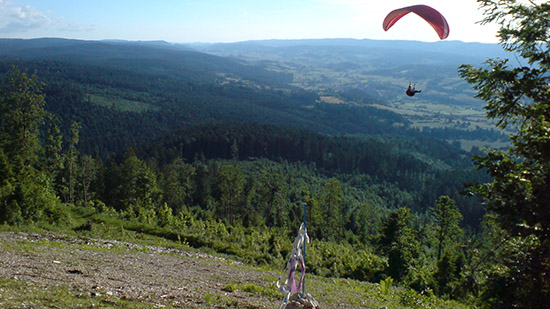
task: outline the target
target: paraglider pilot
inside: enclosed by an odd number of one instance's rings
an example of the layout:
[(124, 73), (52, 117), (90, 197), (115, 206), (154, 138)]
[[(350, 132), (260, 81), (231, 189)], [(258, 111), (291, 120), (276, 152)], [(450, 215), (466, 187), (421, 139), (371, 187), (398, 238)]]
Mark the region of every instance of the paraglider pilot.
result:
[(408, 88), (406, 91), (406, 93), (407, 95), (412, 97), (413, 96), (417, 93), (421, 93), (421, 90), (416, 90), (415, 88), (415, 84), (414, 84), (411, 86), (410, 82)]

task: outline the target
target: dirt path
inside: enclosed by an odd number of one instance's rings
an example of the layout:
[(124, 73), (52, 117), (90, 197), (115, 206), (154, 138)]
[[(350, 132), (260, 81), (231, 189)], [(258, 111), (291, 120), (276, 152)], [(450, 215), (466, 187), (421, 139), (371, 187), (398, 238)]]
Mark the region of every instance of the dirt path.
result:
[(248, 292), (235, 288), (244, 285), (271, 290), (275, 273), (257, 271), (239, 263), (208, 255), (157, 247), (145, 247), (130, 243), (106, 240), (74, 238), (50, 234), (42, 235), (8, 232), (0, 232), (0, 278), (20, 280), (36, 286), (64, 286), (75, 292), (88, 294), (92, 296), (101, 295), (142, 302), (151, 306), (202, 307), (233, 306), (243, 308), (277, 308), (280, 304), (280, 299), (257, 291)]

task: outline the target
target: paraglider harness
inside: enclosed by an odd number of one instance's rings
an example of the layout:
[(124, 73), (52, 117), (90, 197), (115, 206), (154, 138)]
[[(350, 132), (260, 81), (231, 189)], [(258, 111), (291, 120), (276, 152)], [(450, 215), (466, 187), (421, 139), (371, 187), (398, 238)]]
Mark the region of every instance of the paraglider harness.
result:
[(408, 88), (406, 91), (406, 93), (407, 95), (412, 97), (413, 96), (417, 93), (419, 93), (422, 91), (420, 90), (416, 90), (415, 88), (415, 84), (412, 85), (412, 87), (410, 82)]

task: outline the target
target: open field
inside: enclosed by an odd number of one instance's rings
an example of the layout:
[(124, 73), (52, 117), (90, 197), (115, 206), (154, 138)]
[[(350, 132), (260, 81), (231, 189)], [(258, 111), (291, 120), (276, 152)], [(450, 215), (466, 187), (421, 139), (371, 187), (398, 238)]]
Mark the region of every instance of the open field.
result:
[[(193, 46), (217, 55), (234, 57), (260, 65), (268, 70), (293, 76), (291, 85), (319, 93), (321, 102), (331, 104), (368, 105), (398, 113), (410, 121), (415, 128), (443, 129), (447, 128), (465, 132), (464, 136), (454, 137), (448, 141), (461, 141), (464, 149), (469, 150), (472, 144), (481, 147), (488, 145), (500, 148), (507, 145), (506, 138), (493, 134), (489, 138), (485, 132), (477, 136), (468, 133), (477, 130), (495, 130), (494, 124), (485, 118), (484, 103), (475, 97), (475, 92), (459, 74), (459, 67), (463, 64), (481, 65), (487, 57), (503, 56), (496, 45), (480, 45), (475, 53), (469, 49), (457, 49), (456, 45), (432, 44), (413, 42), (380, 42), (365, 40), (293, 40), (247, 42), (232, 44), (215, 44), (208, 46)], [(413, 97), (407, 97), (405, 91), (409, 83), (413, 83), (423, 92)]]
[(87, 97), (92, 103), (101, 106), (114, 109), (119, 111), (126, 112), (126, 111), (133, 112), (139, 112), (154, 111), (158, 110), (158, 107), (152, 105), (141, 101), (135, 100), (129, 100), (114, 96), (110, 96), (98, 94), (88, 94)]

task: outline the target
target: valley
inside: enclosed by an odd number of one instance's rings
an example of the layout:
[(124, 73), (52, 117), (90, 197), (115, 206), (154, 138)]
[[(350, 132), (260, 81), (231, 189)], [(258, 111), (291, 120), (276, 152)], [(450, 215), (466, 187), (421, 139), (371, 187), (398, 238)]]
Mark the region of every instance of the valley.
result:
[[(21, 231), (26, 233), (34, 224), (69, 235), (117, 240), (153, 238), (169, 246), (182, 246), (235, 260), (248, 265), (276, 269), (286, 262), (296, 230), (307, 211), (308, 232), (313, 241), (309, 247), (308, 273), (326, 280), (357, 280), (368, 287), (349, 283), (360, 298), (365, 289), (384, 289), (383, 296), (368, 294), (368, 302), (405, 305), (418, 301), (439, 303), (442, 297), (464, 298), (470, 291), (461, 272), (476, 263), (480, 253), (464, 249), (471, 236), (484, 232), (485, 206), (465, 192), (467, 183), (490, 181), (485, 172), (474, 168), (471, 158), (483, 145), (506, 147), (507, 140), (483, 120), (481, 103), (471, 97), (473, 92), (458, 78), (455, 65), (464, 60), (480, 60), (473, 55), (449, 55), (449, 51), (425, 52), (435, 45), (405, 42), (406, 48), (399, 48), (388, 42), (333, 41), (245, 42), (238, 44), (188, 46), (160, 43), (40, 39), (36, 40), (0, 40), (0, 85), (7, 92), (40, 110), (31, 140), (17, 138), (8, 130), (17, 130), (17, 108), (10, 108), (11, 100), (0, 101), (4, 113), (0, 167), (6, 177), (0, 197), (6, 207), (0, 209), (0, 222), (6, 222), (6, 229), (24, 222)], [(158, 300), (160, 291), (146, 292), (162, 304), (184, 298), (187, 305), (234, 303), (252, 307), (274, 302), (270, 283), (260, 282), (253, 289), (269, 296), (244, 294), (226, 295), (246, 282), (226, 283), (220, 281), (211, 295), (178, 294), (171, 298)], [(368, 305), (356, 300), (334, 300), (322, 290), (314, 290), (323, 302)], [(412, 78), (423, 91), (412, 98), (404, 96), (404, 88)], [(112, 302), (141, 300), (140, 296), (122, 293), (104, 301)], [(443, 241), (434, 236), (441, 224), (454, 231)], [(443, 223), (438, 220), (438, 211), (451, 211), (453, 220)], [(5, 288), (19, 290), (20, 282), (11, 279), (4, 282)], [(86, 285), (83, 301), (95, 301)], [(386, 294), (393, 281), (400, 290)], [(458, 275), (441, 278), (441, 270)], [(28, 154), (23, 143), (34, 145)], [(453, 261), (448, 265), (440, 264), (443, 258)], [(22, 200), (10, 205), (13, 195)]]
[[(495, 126), (484, 117), (483, 102), (474, 98), (475, 93), (458, 74), (458, 67), (462, 64), (480, 64), (489, 56), (507, 56), (496, 45), (471, 43), (458, 47), (460, 43), (454, 42), (424, 43), (411, 41), (398, 42), (342, 39), (334, 40), (288, 40), (256, 41), (228, 44), (217, 44), (194, 46), (188, 47), (222, 56), (236, 58), (255, 63), (271, 71), (293, 75), (292, 85), (319, 93), (321, 102), (359, 106), (366, 105), (388, 110), (401, 115), (411, 122), (413, 128), (446, 128), (467, 131), (473, 131), (479, 128), (491, 130)], [(481, 147), (505, 148), (509, 142), (507, 137), (495, 134), (489, 139), (478, 139), (454, 137), (446, 138), (450, 142), (459, 142), (464, 150), (470, 150), (472, 146)], [(415, 97), (406, 97), (405, 92), (408, 83), (415, 83), (418, 89), (423, 89), (422, 94)]]

